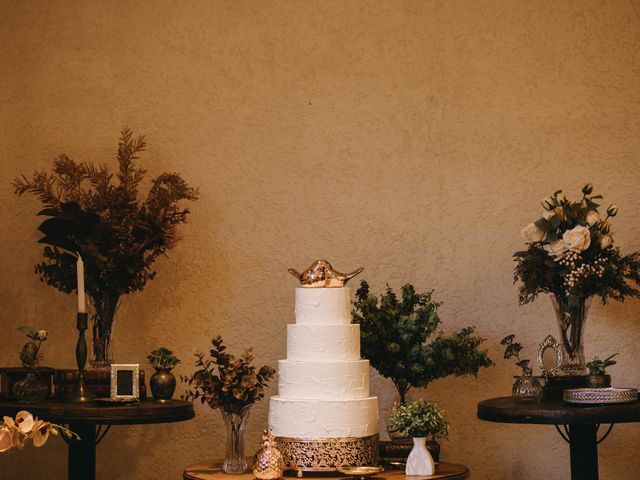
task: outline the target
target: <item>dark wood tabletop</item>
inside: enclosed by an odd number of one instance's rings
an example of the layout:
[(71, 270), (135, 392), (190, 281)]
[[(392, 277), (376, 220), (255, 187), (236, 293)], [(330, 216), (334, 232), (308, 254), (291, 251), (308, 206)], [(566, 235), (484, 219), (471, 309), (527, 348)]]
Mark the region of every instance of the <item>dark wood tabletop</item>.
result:
[(640, 401), (627, 403), (600, 405), (580, 405), (567, 403), (561, 400), (538, 403), (532, 402), (517, 402), (511, 397), (500, 397), (479, 402), (477, 409), (477, 415), (480, 420), (504, 423), (539, 424), (571, 425), (576, 424), (602, 424), (640, 422)]
[(77, 404), (51, 400), (28, 404), (5, 400), (0, 402), (0, 415), (14, 416), (19, 410), (27, 410), (35, 416), (54, 423), (62, 423), (106, 425), (122, 425), (168, 423), (188, 420), (195, 417), (195, 413), (191, 402), (176, 400), (166, 403), (159, 403), (152, 400), (146, 400), (131, 404), (121, 405), (106, 405), (90, 403), (86, 404)]
[[(436, 464), (436, 472), (431, 476), (406, 476), (404, 470), (395, 470), (389, 469), (373, 477), (371, 480), (464, 480), (469, 478), (470, 472), (466, 466), (452, 463), (440, 462)], [(222, 460), (211, 460), (197, 463), (186, 468), (183, 473), (183, 480), (227, 480), (231, 475), (225, 474), (222, 470)], [(320, 478), (323, 480), (344, 480), (346, 476), (338, 472), (324, 472), (322, 473), (307, 473), (303, 474), (303, 478)], [(255, 478), (250, 468), (245, 474), (233, 475), (236, 480), (254, 480)], [(295, 472), (286, 472), (284, 479), (295, 479)]]

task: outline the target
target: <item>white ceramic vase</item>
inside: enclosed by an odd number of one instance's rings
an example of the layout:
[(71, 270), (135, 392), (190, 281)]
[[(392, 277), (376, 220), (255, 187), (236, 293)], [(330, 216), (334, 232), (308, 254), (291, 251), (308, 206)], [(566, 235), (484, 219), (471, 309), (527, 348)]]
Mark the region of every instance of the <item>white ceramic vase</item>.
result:
[(405, 470), (406, 476), (424, 476), (433, 475), (435, 472), (435, 465), (433, 459), (426, 446), (426, 437), (414, 437), (413, 440), (414, 445), (408, 457)]

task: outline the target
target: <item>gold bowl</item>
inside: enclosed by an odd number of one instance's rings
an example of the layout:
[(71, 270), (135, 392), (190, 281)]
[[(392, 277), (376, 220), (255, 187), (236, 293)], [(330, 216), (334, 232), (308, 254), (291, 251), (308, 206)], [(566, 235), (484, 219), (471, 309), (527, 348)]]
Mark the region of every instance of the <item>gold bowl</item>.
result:
[(361, 480), (363, 480), (366, 478), (371, 477), (384, 471), (384, 468), (379, 466), (343, 466), (341, 467), (337, 467), (337, 470), (342, 473), (351, 477), (357, 477)]

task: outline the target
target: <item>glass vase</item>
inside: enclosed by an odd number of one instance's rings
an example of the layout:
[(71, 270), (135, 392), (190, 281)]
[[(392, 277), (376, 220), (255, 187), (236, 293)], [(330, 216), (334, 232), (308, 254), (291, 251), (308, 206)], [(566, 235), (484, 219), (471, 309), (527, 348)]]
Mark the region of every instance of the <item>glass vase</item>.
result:
[(91, 315), (92, 325), (92, 354), (90, 362), (91, 366), (95, 369), (108, 369), (113, 362), (112, 338), (113, 328), (115, 322), (117, 310), (120, 302), (120, 295), (104, 295), (99, 298), (91, 298), (91, 303), (92, 311)]
[(563, 358), (562, 364), (560, 368), (561, 375), (568, 376), (580, 376), (586, 374), (586, 367), (583, 340), (584, 332), (589, 309), (591, 303), (592, 297), (573, 297), (571, 298), (552, 295), (551, 300), (556, 316), (560, 332), (560, 342)]
[(225, 457), (223, 465), (223, 471), (228, 474), (242, 474), (249, 468), (245, 456), (245, 429), (250, 410), (250, 406), (246, 406), (238, 412), (233, 412), (221, 411), (225, 426), (226, 432), (226, 444)]
[(543, 388), (538, 379), (532, 375), (531, 369), (528, 368), (523, 370), (523, 375), (516, 377), (516, 380), (513, 385), (512, 390), (512, 397), (519, 402), (539, 402), (542, 400)]
[(49, 397), (50, 391), (49, 387), (42, 381), (37, 371), (26, 373), (26, 378), (15, 383), (12, 387), (12, 392), (19, 403), (33, 403), (42, 401)]

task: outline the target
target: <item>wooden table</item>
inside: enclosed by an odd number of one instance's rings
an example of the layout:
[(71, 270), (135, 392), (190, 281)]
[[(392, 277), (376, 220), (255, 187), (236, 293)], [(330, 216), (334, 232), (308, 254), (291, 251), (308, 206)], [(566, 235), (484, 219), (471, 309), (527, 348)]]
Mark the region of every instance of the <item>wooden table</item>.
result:
[(177, 422), (192, 419), (195, 415), (192, 403), (175, 400), (168, 403), (160, 403), (150, 400), (128, 405), (107, 406), (95, 404), (76, 404), (50, 400), (32, 404), (25, 404), (12, 401), (0, 401), (0, 416), (14, 416), (19, 410), (26, 410), (41, 419), (55, 423), (68, 425), (70, 429), (80, 436), (81, 441), (68, 441), (68, 480), (95, 480), (96, 445), (100, 442), (112, 425), (155, 424)]
[[(557, 430), (570, 445), (571, 480), (598, 480), (598, 459), (597, 444), (607, 436), (615, 423), (625, 423), (640, 422), (640, 402), (604, 405), (580, 405), (570, 404), (560, 400), (537, 403), (529, 403), (517, 402), (511, 397), (501, 397), (483, 401), (478, 404), (477, 415), (479, 419), (487, 421), (505, 423), (536, 424), (554, 425)], [(599, 441), (597, 437), (600, 424), (610, 424), (609, 428)], [(564, 425), (564, 431), (559, 427)]]
[[(463, 480), (469, 478), (470, 473), (468, 468), (462, 465), (440, 462), (436, 464), (436, 473), (431, 476), (415, 476), (407, 477), (403, 470), (386, 470), (371, 479), (386, 480), (440, 480), (444, 479), (453, 480)], [(222, 461), (218, 460), (204, 461), (190, 466), (185, 469), (183, 473), (183, 480), (229, 480), (230, 476), (223, 473), (222, 468)], [(315, 474), (311, 473), (307, 474), (305, 473), (303, 478), (343, 479), (347, 476), (339, 473), (333, 473), (329, 474), (321, 473)], [(246, 474), (232, 476), (234, 480), (254, 480), (255, 478), (250, 469)], [(294, 473), (291, 478), (296, 478)]]

